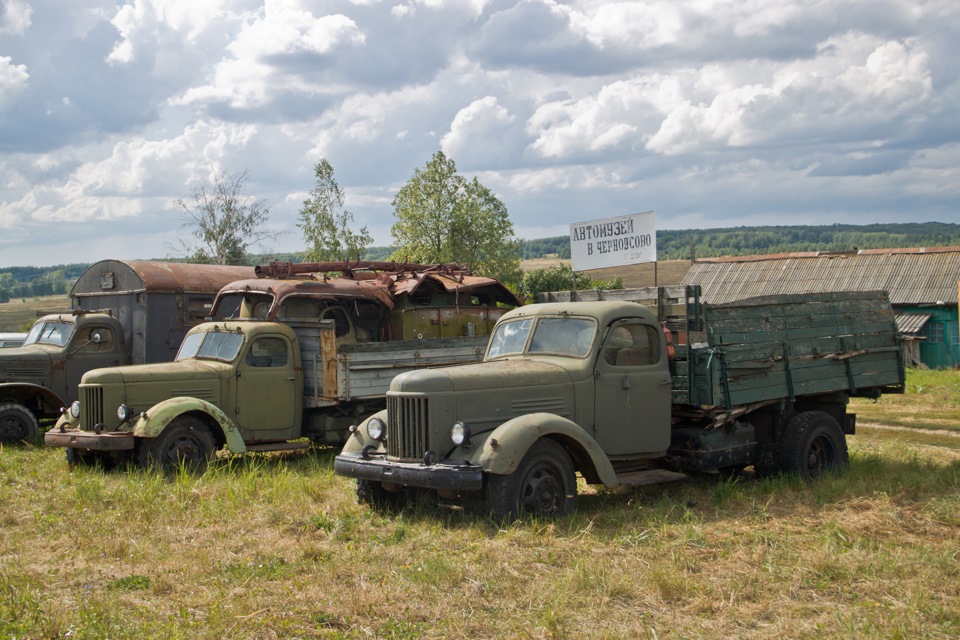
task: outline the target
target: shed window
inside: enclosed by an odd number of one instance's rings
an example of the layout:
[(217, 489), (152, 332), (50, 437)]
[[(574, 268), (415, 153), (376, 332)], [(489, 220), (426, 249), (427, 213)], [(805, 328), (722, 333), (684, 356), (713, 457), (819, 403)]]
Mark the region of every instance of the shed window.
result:
[(945, 322), (930, 321), (926, 325), (925, 337), (926, 337), (928, 343), (944, 343)]

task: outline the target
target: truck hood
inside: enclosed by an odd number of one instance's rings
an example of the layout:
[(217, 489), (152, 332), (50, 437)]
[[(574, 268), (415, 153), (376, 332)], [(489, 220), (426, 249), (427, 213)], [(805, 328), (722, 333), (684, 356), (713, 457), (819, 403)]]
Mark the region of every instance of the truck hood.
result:
[(559, 365), (540, 359), (536, 360), (523, 358), (512, 360), (501, 360), (434, 369), (422, 369), (401, 374), (395, 377), (391, 385), (391, 391), (400, 392), (466, 392), (496, 390), (500, 392), (514, 388), (531, 387), (540, 387), (554, 384), (570, 385), (573, 381), (568, 371)]
[(23, 347), (3, 348), (0, 352), (0, 382), (19, 382), (43, 384), (49, 377), (52, 364), (51, 349), (58, 352), (60, 348), (43, 345), (30, 345)]
[(430, 438), (435, 447), (447, 442), (449, 426), (457, 420), (466, 421), (476, 434), (492, 430), (506, 420), (531, 413), (546, 412), (572, 419), (575, 414), (575, 382), (569, 371), (559, 364), (538, 359), (518, 358), (514, 360), (506, 360), (411, 372), (396, 377), (391, 386), (391, 394), (428, 395), (435, 429)]
[[(235, 374), (231, 363), (197, 360), (187, 360), (179, 362), (132, 365), (97, 369), (84, 374), (80, 390), (89, 387), (101, 387), (107, 430), (114, 430), (118, 424), (113, 412), (120, 403), (126, 404), (137, 412), (145, 411), (167, 399), (181, 397), (192, 397), (216, 404), (220, 403), (222, 391), (222, 380)], [(82, 428), (90, 428), (89, 424)]]
[(166, 382), (215, 380), (232, 374), (234, 370), (230, 363), (192, 359), (177, 362), (120, 366), (98, 369), (86, 373), (83, 377), (82, 384), (118, 384), (162, 383)]

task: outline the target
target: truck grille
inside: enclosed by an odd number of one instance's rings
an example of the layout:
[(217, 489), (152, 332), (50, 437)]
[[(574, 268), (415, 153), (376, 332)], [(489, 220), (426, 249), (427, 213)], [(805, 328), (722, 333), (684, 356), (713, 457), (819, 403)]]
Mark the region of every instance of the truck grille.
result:
[(388, 399), (387, 451), (388, 457), (408, 460), (421, 459), (427, 451), (429, 435), (429, 425), (428, 402), (427, 398), (395, 396), (390, 395)]
[(92, 430), (95, 425), (103, 423), (104, 418), (103, 407), (103, 391), (102, 387), (96, 386), (90, 387), (81, 387), (80, 404), (81, 402), (81, 427), (87, 430)]

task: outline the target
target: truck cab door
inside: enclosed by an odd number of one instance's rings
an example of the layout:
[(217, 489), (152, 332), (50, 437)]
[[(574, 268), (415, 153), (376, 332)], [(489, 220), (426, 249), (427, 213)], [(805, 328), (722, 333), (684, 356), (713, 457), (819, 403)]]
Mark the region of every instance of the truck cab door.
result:
[[(70, 402), (78, 399), (78, 389), (83, 375), (87, 372), (95, 369), (125, 364), (121, 351), (123, 343), (120, 336), (109, 326), (89, 325), (79, 327), (73, 335), (70, 343), (65, 349), (66, 358), (63, 370), (65, 389), (57, 389), (57, 380), (51, 380), (52, 387)], [(56, 367), (51, 374), (56, 375)]]
[(664, 452), (669, 447), (671, 422), (671, 380), (664, 336), (660, 327), (638, 318), (627, 318), (613, 323), (608, 330), (597, 358), (595, 373), (595, 408), (594, 437), (609, 456)]
[(300, 437), (300, 418), (302, 414), (298, 372), (293, 361), (293, 350), (287, 339), (281, 336), (259, 336), (248, 345), (238, 364), (236, 408), (236, 420), (246, 442), (290, 439)]

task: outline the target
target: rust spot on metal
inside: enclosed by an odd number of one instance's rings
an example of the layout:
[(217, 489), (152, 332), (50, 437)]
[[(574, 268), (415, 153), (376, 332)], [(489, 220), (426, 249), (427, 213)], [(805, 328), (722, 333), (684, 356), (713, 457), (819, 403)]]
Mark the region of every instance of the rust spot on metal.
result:
[(215, 291), (229, 282), (251, 277), (254, 271), (252, 267), (177, 263), (170, 263), (147, 261), (122, 261), (139, 277), (148, 291), (190, 292), (200, 292)]

